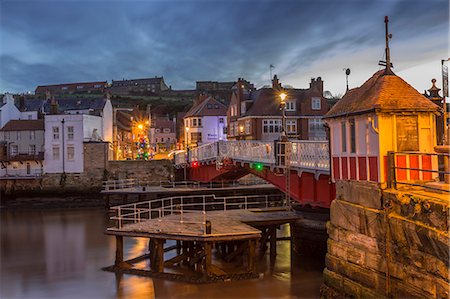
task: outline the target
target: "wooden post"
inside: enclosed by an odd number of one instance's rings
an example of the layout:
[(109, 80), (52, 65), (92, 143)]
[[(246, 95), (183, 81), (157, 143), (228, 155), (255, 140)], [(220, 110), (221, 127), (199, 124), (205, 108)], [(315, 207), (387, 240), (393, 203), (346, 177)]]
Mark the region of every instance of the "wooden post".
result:
[(272, 258), (274, 262), (276, 255), (276, 226), (272, 226), (270, 229), (270, 257), (272, 261)]
[(176, 251), (177, 255), (180, 255), (181, 251), (181, 242), (182, 241), (178, 240), (176, 242)]
[(248, 272), (253, 273), (255, 272), (255, 264), (256, 266), (255, 259), (256, 255), (255, 254), (256, 244), (256, 240), (249, 240), (248, 247), (248, 261), (247, 268)]
[(204, 262), (204, 270), (203, 275), (208, 277), (211, 271), (212, 251), (212, 247), (210, 242), (204, 242), (204, 251), (205, 255)]
[(116, 235), (116, 252), (115, 265), (118, 266), (122, 261), (123, 263), (123, 236), (120, 236)]
[(155, 266), (156, 271), (160, 273), (164, 272), (164, 241), (160, 239), (155, 239), (155, 246), (156, 256), (155, 260), (156, 264)]

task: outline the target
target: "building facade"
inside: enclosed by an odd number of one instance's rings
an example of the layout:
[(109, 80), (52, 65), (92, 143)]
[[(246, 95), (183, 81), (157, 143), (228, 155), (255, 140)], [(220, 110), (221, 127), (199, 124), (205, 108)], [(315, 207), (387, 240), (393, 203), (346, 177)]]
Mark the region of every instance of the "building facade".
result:
[(176, 136), (176, 118), (170, 119), (168, 117), (152, 117), (150, 121), (149, 136), (150, 146), (154, 153), (166, 153), (170, 151), (175, 149), (177, 141)]
[(53, 95), (64, 94), (90, 93), (103, 93), (107, 86), (107, 81), (99, 81), (97, 82), (89, 82), (71, 83), (50, 85), (46, 85), (38, 86), (35, 90), (35, 94), (40, 95), (49, 93)]
[(12, 120), (0, 129), (0, 143), (2, 148), (0, 152), (0, 164), (1, 162), (0, 173), (0, 177), (24, 177), (33, 177), (42, 175), (44, 154), (44, 120)]
[(248, 140), (262, 140), (271, 141), (279, 138), (282, 131), (282, 115), (280, 93), (286, 94), (286, 104), (285, 108), (286, 120), (285, 128), (287, 136), (292, 139), (311, 140), (326, 140), (326, 132), (323, 125), (322, 116), (331, 108), (328, 102), (323, 96), (323, 82), (320, 77), (311, 80), (309, 89), (287, 89), (282, 87), (275, 74), (271, 88), (263, 88), (256, 90), (250, 88), (245, 84), (245, 80), (239, 79), (237, 84), (233, 87), (233, 91), (229, 107), (227, 112), (228, 120), (228, 139), (235, 140), (243, 139)]
[(93, 115), (79, 114), (56, 114), (54, 115), (45, 115), (44, 121), (45, 125), (44, 173), (82, 173), (84, 168), (84, 158), (83, 154), (84, 150), (83, 142), (98, 141), (105, 141), (102, 130), (102, 117)]
[(112, 94), (119, 95), (146, 94), (159, 94), (160, 92), (170, 90), (170, 88), (166, 84), (163, 77), (155, 77), (153, 78), (134, 79), (126, 80), (113, 80), (110, 87), (110, 91)]
[(224, 104), (210, 96), (202, 95), (189, 111), (186, 114), (183, 119), (184, 125), (184, 137), (185, 145), (191, 147), (227, 139), (227, 108)]

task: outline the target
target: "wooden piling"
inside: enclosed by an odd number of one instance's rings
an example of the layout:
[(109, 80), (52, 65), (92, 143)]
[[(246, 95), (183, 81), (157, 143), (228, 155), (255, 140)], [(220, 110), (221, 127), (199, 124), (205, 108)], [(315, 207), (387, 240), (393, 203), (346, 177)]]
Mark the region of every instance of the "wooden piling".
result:
[(123, 262), (123, 237), (118, 235), (116, 235), (116, 253), (115, 264), (116, 266)]

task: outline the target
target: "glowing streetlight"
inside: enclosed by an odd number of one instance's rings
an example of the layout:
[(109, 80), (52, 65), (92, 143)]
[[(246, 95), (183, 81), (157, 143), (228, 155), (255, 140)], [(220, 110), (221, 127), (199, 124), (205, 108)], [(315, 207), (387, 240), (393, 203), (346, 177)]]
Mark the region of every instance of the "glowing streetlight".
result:
[(283, 92), (279, 94), (279, 96), (281, 100), (282, 119), (281, 137), (281, 139), (286, 139), (285, 125), (286, 121), (285, 109), (286, 107), (286, 100), (287, 94)]
[(143, 125), (142, 124), (138, 124), (138, 126), (137, 126), (139, 130), (142, 130), (143, 129)]

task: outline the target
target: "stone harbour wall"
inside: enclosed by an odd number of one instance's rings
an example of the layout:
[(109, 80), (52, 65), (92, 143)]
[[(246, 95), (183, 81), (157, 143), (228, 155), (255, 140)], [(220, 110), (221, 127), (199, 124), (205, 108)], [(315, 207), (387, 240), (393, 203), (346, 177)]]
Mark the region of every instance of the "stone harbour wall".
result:
[[(16, 179), (0, 180), (0, 188), (4, 196), (26, 195), (51, 194), (78, 193), (97, 193), (101, 191), (103, 180), (126, 179), (137, 179), (141, 185), (162, 180), (169, 180), (173, 174), (172, 162), (168, 160), (153, 160), (151, 161), (108, 161), (104, 162), (92, 161), (92, 163), (85, 163), (84, 170), (82, 173), (68, 173), (64, 174), (60, 173), (53, 174), (49, 173), (43, 175), (42, 177), (29, 179)], [(101, 158), (97, 160), (103, 161)]]
[(330, 211), (330, 220), (327, 225), (329, 237), (324, 274), (324, 284), (321, 291), (323, 296), (330, 298), (346, 296), (361, 298), (380, 298), (384, 297), (405, 298), (449, 298), (449, 201), (436, 198), (425, 192), (420, 195), (394, 190), (381, 190), (376, 184), (364, 182), (348, 181), (337, 181), (336, 186), (337, 198), (332, 203)]

